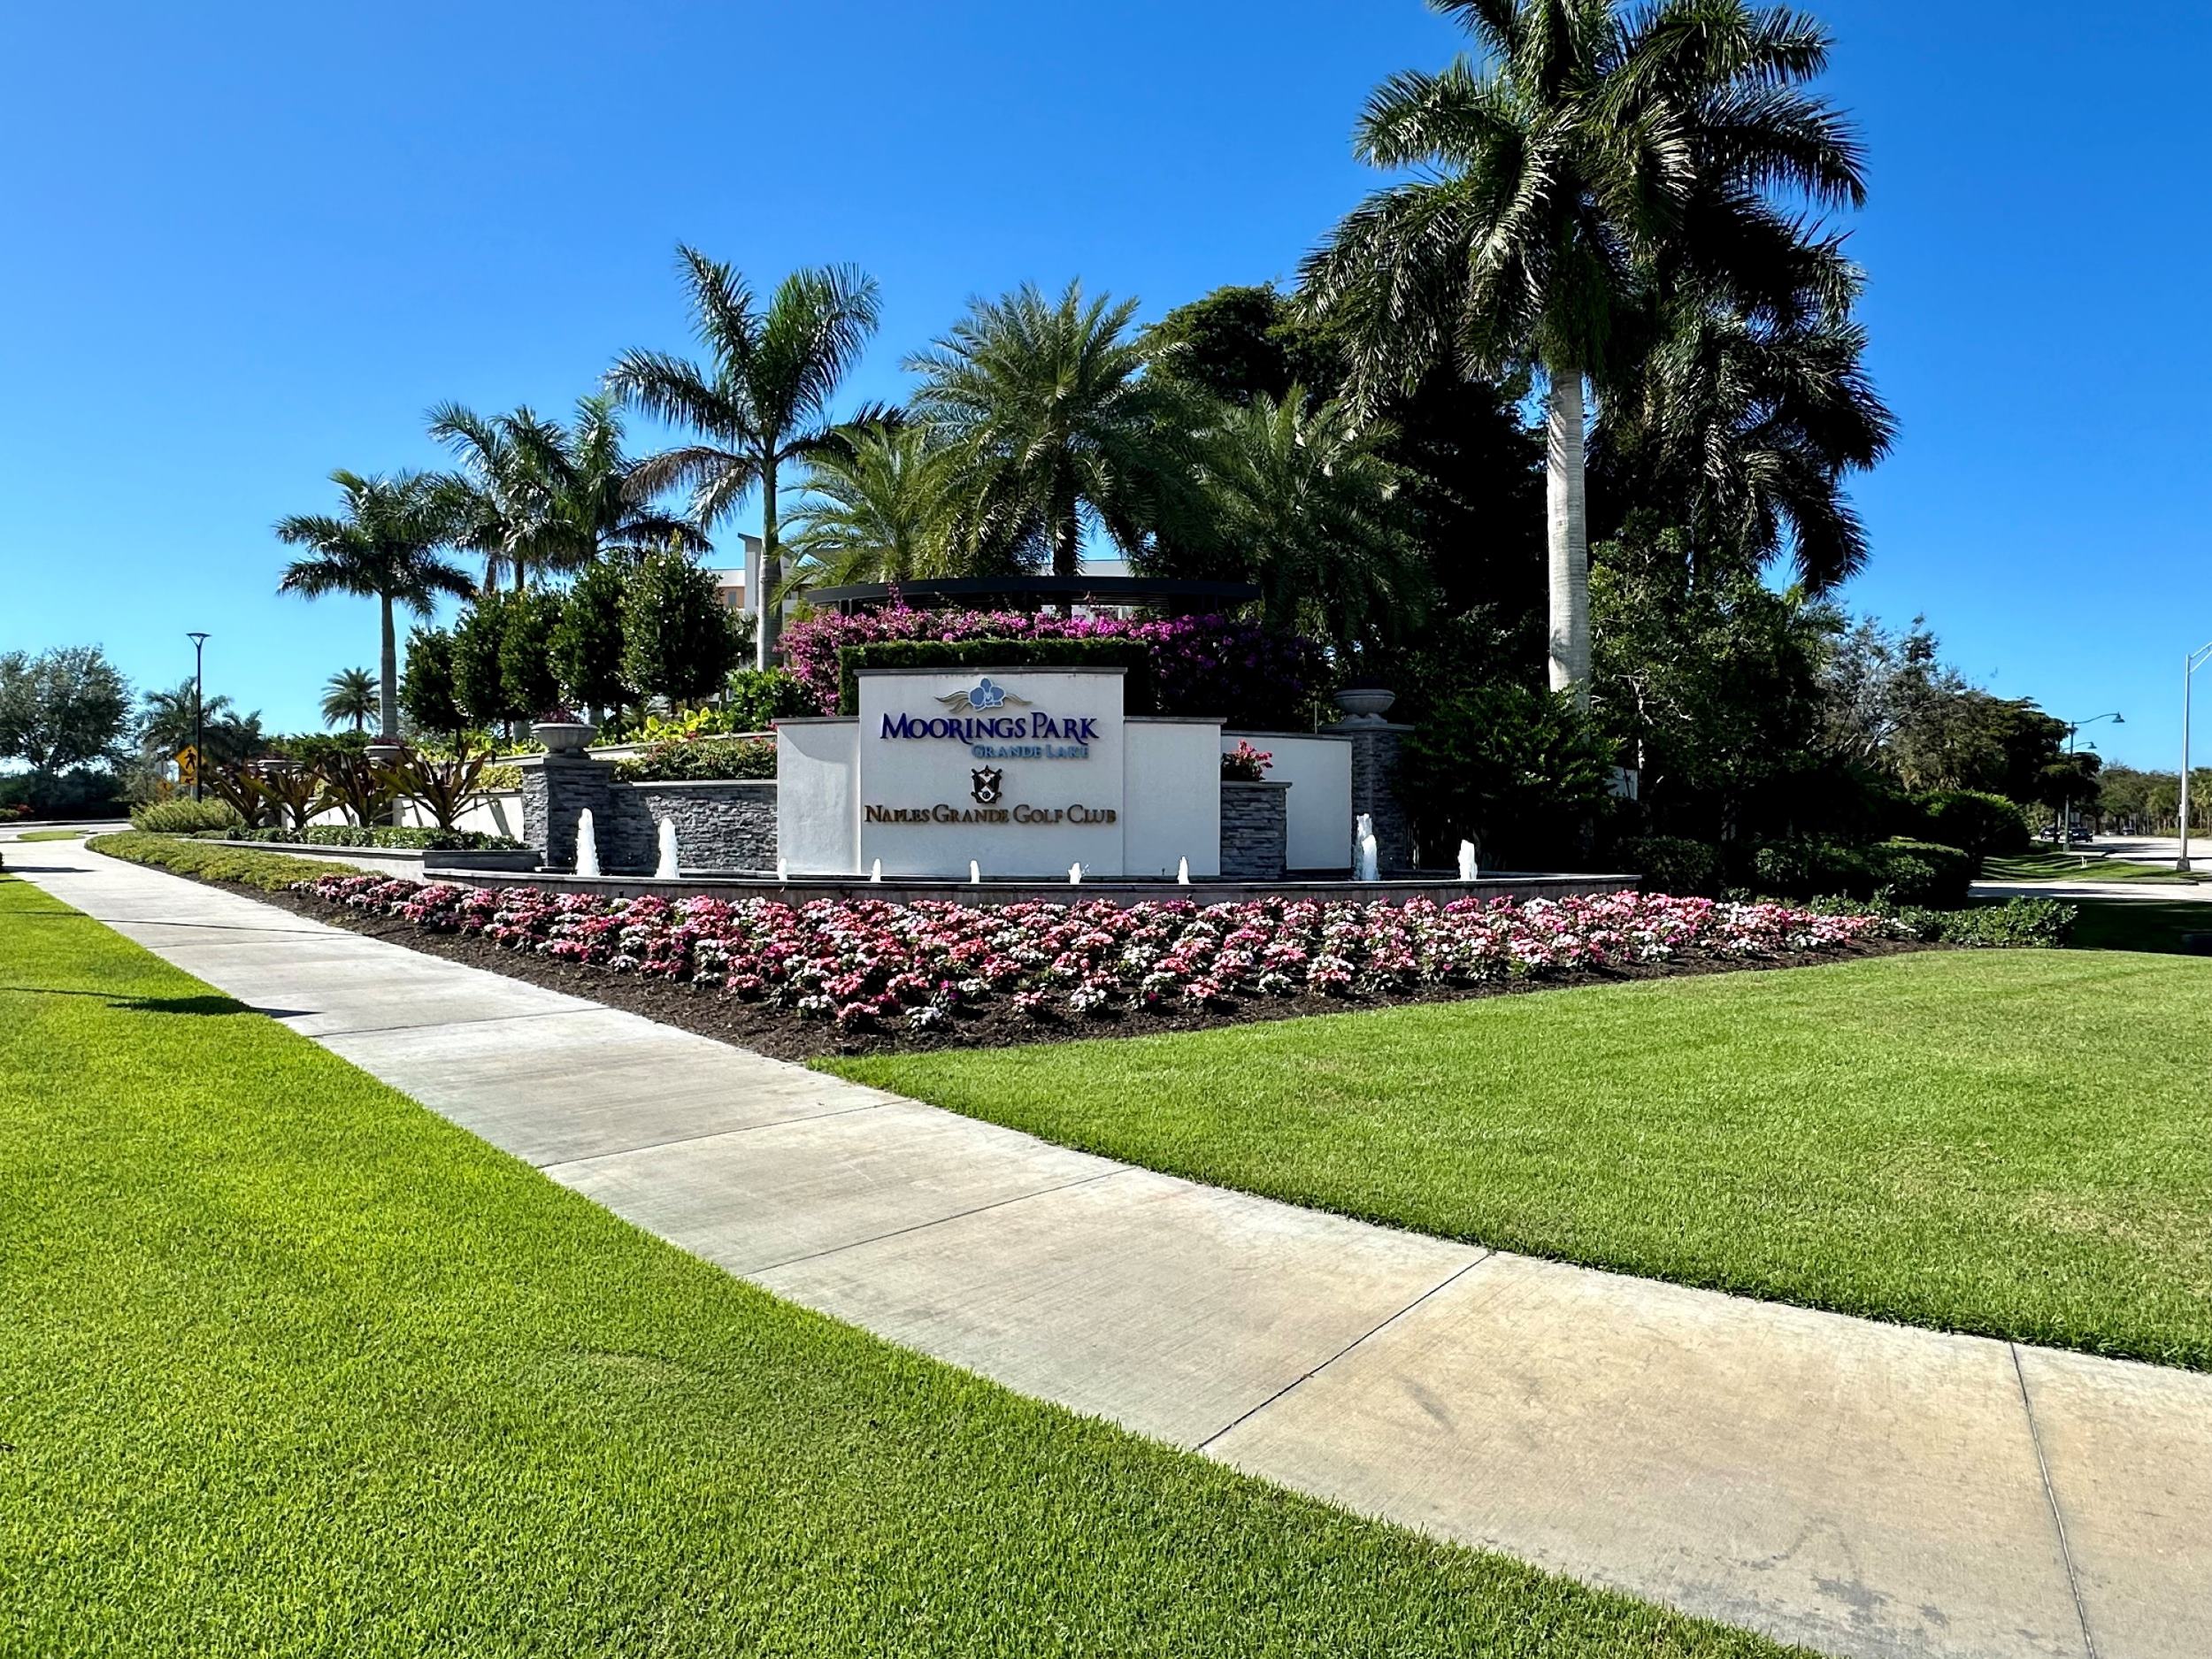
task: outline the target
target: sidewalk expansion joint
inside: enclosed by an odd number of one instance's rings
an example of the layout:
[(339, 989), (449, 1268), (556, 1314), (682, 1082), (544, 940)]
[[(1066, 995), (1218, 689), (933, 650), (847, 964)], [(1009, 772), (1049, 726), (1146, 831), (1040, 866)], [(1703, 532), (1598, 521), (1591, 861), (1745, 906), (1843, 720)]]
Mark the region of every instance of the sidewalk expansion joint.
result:
[(604, 1011), (604, 1004), (587, 1003), (575, 1008), (553, 1009), (529, 1013), (497, 1015), (462, 1019), (442, 1019), (349, 1028), (302, 1034), (319, 1043), (333, 1038), (413, 1031), (432, 1031), (509, 1022), (540, 1020)]
[(1193, 1449), (1203, 1455), (1217, 1442), (1300, 1386), (1456, 1282), (1460, 1278), (1498, 1254), (1494, 1248), (1483, 1248), (1475, 1257), (1305, 1372), (1280, 1388), (1200, 1442)]
[(751, 1265), (741, 1271), (740, 1276), (749, 1279), (893, 1239), (923, 1232), (979, 1215), (1133, 1172), (1131, 1166), (1119, 1166), (1074, 1179), (972, 1207), (958, 1212), (769, 1263)]
[(2079, 1624), (2087, 1659), (2099, 1659), (2061, 1506), (2042, 1440), (2017, 1344), (2008, 1340), (2006, 1347), (2011, 1358), (2043, 1489), (2055, 1529), (2064, 1571)]
[(818, 1122), (833, 1118), (885, 1110), (892, 1102), (872, 1101), (864, 1103), (705, 1132), (698, 1134), (676, 1137), (666, 1141), (592, 1154), (587, 1156), (563, 1158), (533, 1166), (540, 1171), (558, 1179), (558, 1171), (584, 1168), (613, 1160), (703, 1141), (725, 1140), (735, 1136), (751, 1134), (797, 1124)]

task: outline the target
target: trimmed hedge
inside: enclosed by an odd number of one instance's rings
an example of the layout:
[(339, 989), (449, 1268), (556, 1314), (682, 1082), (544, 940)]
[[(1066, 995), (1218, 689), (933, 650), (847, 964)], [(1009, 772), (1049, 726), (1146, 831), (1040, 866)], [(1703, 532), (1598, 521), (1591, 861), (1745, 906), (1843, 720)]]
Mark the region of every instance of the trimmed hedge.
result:
[(311, 826), (301, 830), (265, 827), (219, 829), (195, 833), (197, 839), (417, 850), (521, 850), (524, 844), (511, 838), (481, 832), (442, 830), (433, 827), (399, 826)]
[(242, 827), (243, 822), (237, 811), (227, 803), (217, 800), (195, 801), (188, 797), (180, 797), (133, 808), (129, 818), (134, 829), (144, 832), (188, 834)]
[(1718, 849), (1703, 842), (1682, 837), (1650, 836), (1622, 841), (1617, 850), (1618, 865), (1644, 876), (1646, 891), (1686, 896), (1716, 896), (1721, 889), (1721, 863)]
[(1758, 891), (1796, 900), (1835, 895), (1863, 901), (1885, 895), (1897, 904), (1955, 909), (1965, 904), (1976, 863), (1963, 849), (1938, 843), (1897, 839), (1863, 847), (1808, 837), (1760, 846), (1752, 858), (1755, 884)]
[(1815, 899), (1809, 908), (1829, 915), (1878, 914), (1906, 927), (1917, 940), (1962, 948), (2060, 948), (2068, 943), (2080, 912), (2077, 905), (2047, 898), (2014, 898), (2002, 902), (1944, 910), (1873, 903), (1835, 898)]
[(194, 839), (134, 831), (94, 837), (88, 844), (94, 850), (134, 863), (162, 868), (179, 874), (210, 880), (235, 882), (265, 891), (282, 891), (296, 883), (326, 875), (356, 875), (365, 873), (354, 865), (214, 844)]
[(1158, 702), (1150, 649), (1141, 641), (1112, 638), (1057, 639), (982, 638), (959, 641), (898, 641), (846, 647), (840, 649), (840, 708), (849, 714), (857, 711), (857, 673), (862, 669), (1013, 671), (1026, 668), (1125, 668), (1125, 711), (1133, 715), (1156, 714)]
[(644, 755), (623, 759), (616, 764), (614, 778), (626, 782), (747, 780), (773, 780), (777, 775), (777, 748), (773, 741), (757, 738), (702, 737), (659, 742)]
[(2017, 855), (2028, 849), (2032, 835), (2026, 814), (2018, 804), (2001, 795), (1971, 790), (1940, 790), (1916, 797), (1933, 841), (1964, 849), (1974, 860), (1977, 872), (1985, 857)]

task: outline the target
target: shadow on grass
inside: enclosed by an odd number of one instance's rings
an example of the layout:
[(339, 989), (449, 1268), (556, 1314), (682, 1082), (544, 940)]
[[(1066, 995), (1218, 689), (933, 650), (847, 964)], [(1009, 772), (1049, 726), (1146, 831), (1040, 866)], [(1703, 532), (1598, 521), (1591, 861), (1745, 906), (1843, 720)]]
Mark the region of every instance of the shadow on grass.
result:
[(2212, 944), (2212, 906), (2200, 902), (2082, 897), (2066, 901), (2078, 906), (2080, 913), (2070, 945), (2071, 949), (2137, 951), (2170, 954), (2212, 955), (2212, 950), (2188, 942), (2193, 939)]
[(260, 1013), (280, 1017), (296, 1013), (301, 1010), (257, 1009), (231, 997), (215, 994), (163, 997), (122, 996), (99, 991), (35, 986), (0, 985), (0, 990), (35, 995), (96, 997), (114, 1008), (130, 1010), (194, 1016), (219, 1016)]

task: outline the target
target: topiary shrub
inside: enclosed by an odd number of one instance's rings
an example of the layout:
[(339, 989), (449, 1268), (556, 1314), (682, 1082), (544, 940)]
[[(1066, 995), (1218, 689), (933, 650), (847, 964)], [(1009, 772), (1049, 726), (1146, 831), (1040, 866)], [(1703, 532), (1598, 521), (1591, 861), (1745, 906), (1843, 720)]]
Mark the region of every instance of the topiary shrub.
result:
[(728, 677), (725, 710), (733, 723), (728, 729), (734, 732), (765, 732), (779, 719), (801, 717), (815, 712), (805, 687), (791, 673), (782, 669), (762, 670), (748, 668), (736, 671)]
[(2027, 851), (2032, 836), (2026, 813), (2017, 803), (1996, 794), (1969, 790), (1931, 791), (1916, 798), (1932, 841), (1963, 849), (1973, 859), (1977, 872), (1986, 857), (2015, 855)]
[(1498, 868), (1569, 868), (1588, 826), (1610, 803), (1614, 777), (1614, 749), (1589, 716), (1578, 710), (1565, 695), (1501, 682), (1439, 700), (1403, 745), (1402, 792), (1412, 820), (1418, 856), (1430, 864), (1447, 864), (1463, 837), (1477, 841), (1483, 864)]
[(129, 817), (134, 828), (143, 832), (188, 834), (211, 831), (226, 831), (242, 827), (243, 820), (228, 803), (214, 800), (194, 801), (185, 796), (134, 808)]
[(1721, 888), (1721, 860), (1717, 849), (1705, 843), (1682, 837), (1648, 836), (1622, 841), (1617, 853), (1618, 864), (1644, 877), (1646, 891), (1681, 896), (1716, 896)]

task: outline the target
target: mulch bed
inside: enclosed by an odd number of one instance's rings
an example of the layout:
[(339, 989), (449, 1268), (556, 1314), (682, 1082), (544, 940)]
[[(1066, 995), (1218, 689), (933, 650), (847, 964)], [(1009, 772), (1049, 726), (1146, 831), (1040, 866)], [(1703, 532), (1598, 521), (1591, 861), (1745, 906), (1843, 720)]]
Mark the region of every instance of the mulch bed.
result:
[(737, 997), (721, 990), (510, 950), (477, 937), (428, 932), (400, 918), (369, 916), (290, 892), (267, 893), (228, 881), (210, 884), (372, 937), (590, 1000), (775, 1057), (797, 1062), (828, 1056), (980, 1048), (1188, 1032), (1265, 1020), (1349, 1013), (1410, 1003), (1455, 1002), (1663, 978), (1811, 966), (1943, 948), (1909, 941), (1884, 941), (1834, 950), (1781, 953), (1758, 957), (1686, 956), (1663, 964), (1639, 965), (1356, 999), (1306, 994), (1292, 997), (1251, 996), (1227, 1009), (1159, 1010), (1124, 1008), (1108, 1014), (1038, 1023), (998, 1000), (963, 1012), (943, 1031), (911, 1031), (902, 1025), (851, 1032)]

